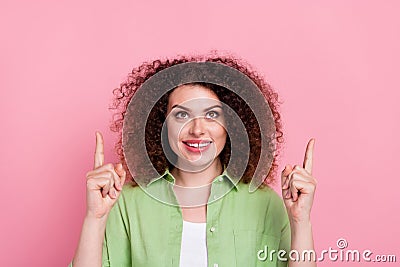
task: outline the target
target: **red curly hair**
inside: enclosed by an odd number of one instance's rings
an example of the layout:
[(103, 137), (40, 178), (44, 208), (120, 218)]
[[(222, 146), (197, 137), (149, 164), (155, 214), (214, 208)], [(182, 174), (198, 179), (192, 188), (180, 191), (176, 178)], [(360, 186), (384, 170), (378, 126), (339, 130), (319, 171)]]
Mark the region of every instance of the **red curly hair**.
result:
[[(114, 132), (118, 133), (118, 139), (115, 148), (124, 168), (128, 170), (122, 146), (122, 130), (126, 111), (130, 101), (140, 86), (148, 79), (156, 73), (169, 67), (179, 64), (189, 62), (213, 62), (223, 64), (239, 71), (248, 76), (257, 86), (271, 109), (276, 131), (274, 143), (275, 145), (268, 148), (268, 155), (270, 155), (272, 164), (262, 186), (273, 183), (274, 181), (278, 166), (277, 162), (279, 157), (283, 142), (283, 136), (281, 118), (280, 114), (278, 110), (279, 106), (278, 95), (266, 81), (250, 66), (244, 61), (230, 55), (226, 55), (222, 56), (215, 53), (201, 56), (179, 56), (175, 58), (162, 60), (158, 59), (150, 62), (145, 62), (138, 67), (133, 69), (124, 82), (117, 88), (113, 90), (114, 97), (110, 109), (114, 111), (112, 122), (110, 129)], [(256, 117), (251, 109), (243, 99), (232, 91), (217, 85), (205, 83), (192, 83), (201, 85), (215, 92), (219, 99), (235, 111), (244, 124), (249, 137), (250, 152), (248, 163), (243, 175), (240, 181), (248, 184), (251, 180), (258, 164), (261, 152), (261, 146), (260, 141), (261, 135), (259, 126)], [(170, 90), (153, 106), (146, 124), (145, 139), (147, 153), (155, 169), (161, 174), (166, 168), (174, 166), (167, 159), (163, 151), (161, 143), (161, 131), (165, 118), (169, 94), (174, 90)], [(228, 136), (225, 147), (219, 156), (223, 166), (228, 164), (230, 157), (230, 150), (231, 144)], [(133, 178), (131, 173), (127, 172), (127, 178), (132, 181), (133, 186), (137, 185)]]

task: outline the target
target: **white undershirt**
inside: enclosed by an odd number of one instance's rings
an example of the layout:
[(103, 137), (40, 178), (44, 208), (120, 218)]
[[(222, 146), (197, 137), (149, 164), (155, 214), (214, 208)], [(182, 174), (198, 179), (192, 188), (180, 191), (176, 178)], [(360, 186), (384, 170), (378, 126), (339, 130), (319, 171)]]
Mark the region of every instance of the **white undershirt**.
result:
[(207, 267), (207, 257), (206, 234), (206, 223), (198, 223), (183, 221), (182, 240), (181, 246), (180, 261), (180, 267)]

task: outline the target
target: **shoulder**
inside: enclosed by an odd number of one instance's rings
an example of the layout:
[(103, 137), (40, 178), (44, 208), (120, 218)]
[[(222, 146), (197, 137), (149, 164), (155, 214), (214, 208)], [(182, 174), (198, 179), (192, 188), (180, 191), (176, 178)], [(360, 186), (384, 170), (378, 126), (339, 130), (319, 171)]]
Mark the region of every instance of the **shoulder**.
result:
[(259, 188), (253, 192), (249, 192), (249, 184), (239, 183), (237, 185), (237, 190), (233, 190), (229, 193), (225, 201), (224, 209), (230, 206), (230, 209), (234, 215), (236, 229), (244, 229), (258, 232), (272, 236), (280, 236), (282, 230), (288, 222), (286, 209), (284, 205), (283, 200), (274, 189), (267, 187)]
[[(110, 211), (108, 221), (114, 222), (114, 226), (116, 221), (120, 222), (121, 220), (125, 224), (130, 221), (138, 219), (137, 213), (143, 213), (154, 210), (155, 203), (154, 205), (155, 200), (147, 195), (144, 191), (140, 186), (132, 186), (132, 184), (125, 184), (117, 201), (114, 205)], [(121, 226), (121, 223), (117, 224)]]
[(125, 198), (129, 198), (141, 196), (144, 192), (143, 191), (139, 185), (132, 185), (131, 183), (128, 183), (124, 184), (121, 194), (121, 197)]
[[(133, 186), (132, 184), (124, 184), (121, 194), (116, 204), (122, 209), (132, 212), (136, 210), (148, 208), (149, 209), (157, 207), (163, 204), (163, 202), (159, 200), (162, 198), (156, 198), (164, 191), (158, 192), (160, 191), (153, 191), (145, 189), (137, 185)], [(152, 187), (152, 189), (160, 189), (157, 187)]]
[(135, 207), (135, 203), (138, 202), (138, 199), (143, 198), (143, 190), (138, 186), (134, 186), (131, 184), (125, 184), (117, 201), (113, 207), (111, 211), (111, 213), (126, 213), (127, 210)]
[(275, 190), (268, 186), (258, 188), (258, 189), (253, 192), (249, 192), (249, 184), (239, 183), (237, 193), (237, 202), (240, 202), (239, 206), (255, 209), (263, 214), (263, 216), (267, 217), (269, 222), (276, 223), (286, 221), (287, 215), (286, 209), (283, 200), (279, 194)]
[(250, 192), (249, 189), (249, 184), (246, 184), (241, 182), (237, 184), (238, 191), (237, 189), (237, 192), (239, 197), (249, 199), (255, 201), (260, 201), (263, 203), (269, 203), (273, 205), (273, 206), (280, 205), (284, 202), (282, 199), (275, 190), (268, 186), (260, 187), (256, 190), (254, 192)]

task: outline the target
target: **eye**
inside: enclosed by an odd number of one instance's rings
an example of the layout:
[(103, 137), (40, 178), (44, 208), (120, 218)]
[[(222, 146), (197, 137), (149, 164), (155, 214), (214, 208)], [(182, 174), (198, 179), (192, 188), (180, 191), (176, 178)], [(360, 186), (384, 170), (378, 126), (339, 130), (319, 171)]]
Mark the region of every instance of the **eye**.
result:
[(175, 113), (175, 117), (178, 119), (187, 119), (189, 116), (187, 112), (183, 111), (178, 111), (180, 112)]
[(206, 115), (205, 117), (208, 119), (215, 119), (219, 117), (219, 113), (216, 111), (209, 111)]

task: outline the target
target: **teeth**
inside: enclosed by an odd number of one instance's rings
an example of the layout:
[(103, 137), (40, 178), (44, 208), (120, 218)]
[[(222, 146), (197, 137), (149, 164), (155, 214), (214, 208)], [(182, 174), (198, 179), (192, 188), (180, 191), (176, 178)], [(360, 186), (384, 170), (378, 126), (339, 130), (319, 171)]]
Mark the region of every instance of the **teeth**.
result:
[(211, 143), (212, 142), (209, 142), (205, 143), (199, 143), (201, 144), (197, 143), (185, 143), (191, 147), (200, 148), (198, 147), (202, 148), (205, 147)]

